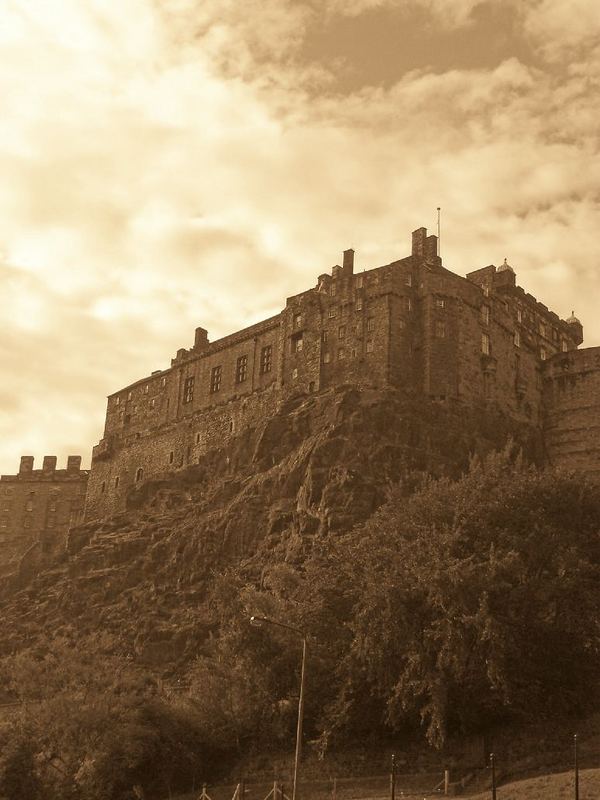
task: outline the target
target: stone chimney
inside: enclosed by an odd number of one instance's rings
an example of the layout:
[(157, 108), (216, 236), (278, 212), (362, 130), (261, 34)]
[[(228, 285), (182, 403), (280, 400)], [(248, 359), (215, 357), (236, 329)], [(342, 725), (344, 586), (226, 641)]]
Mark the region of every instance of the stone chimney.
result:
[(43, 461), (43, 473), (47, 475), (55, 472), (57, 460), (57, 456), (44, 456)]
[(438, 254), (438, 237), (434, 235), (430, 235), (426, 237), (424, 245), (424, 256), (426, 261), (431, 264), (438, 263), (439, 259)]
[(202, 327), (196, 327), (195, 332), (194, 349), (202, 351), (207, 348), (209, 343), (208, 340), (207, 330)]
[(425, 256), (425, 245), (427, 237), (427, 228), (422, 227), (412, 232), (412, 256), (421, 259)]
[(20, 465), (19, 474), (27, 474), (32, 472), (34, 463), (34, 456), (22, 456), (20, 460)]
[(343, 252), (343, 269), (344, 273), (348, 276), (353, 274), (354, 262), (354, 255), (355, 251), (352, 249), (348, 249)]
[(67, 473), (72, 474), (79, 473), (81, 467), (81, 463), (82, 457), (77, 455), (69, 455), (67, 458)]

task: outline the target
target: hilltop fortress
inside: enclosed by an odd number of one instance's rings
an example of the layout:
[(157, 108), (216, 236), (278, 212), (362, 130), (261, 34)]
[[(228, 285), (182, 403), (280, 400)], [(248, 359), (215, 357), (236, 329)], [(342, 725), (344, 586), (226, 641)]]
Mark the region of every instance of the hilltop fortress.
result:
[(342, 264), (317, 278), (315, 287), (289, 298), (280, 314), (210, 343), (205, 328), (196, 328), (193, 347), (179, 350), (167, 370), (157, 371), (109, 396), (103, 439), (93, 448), (91, 473), (80, 470), (80, 459), (71, 456), (66, 471), (55, 470), (56, 459), (46, 456), (42, 470), (33, 470), (33, 458), (24, 456), (18, 475), (0, 477), (0, 539), (11, 564), (33, 542), (45, 544), (79, 522), (85, 497), (85, 520), (100, 519), (126, 508), (128, 494), (146, 481), (186, 467), (283, 410), (289, 401), (343, 386), (399, 390), (423, 403), (441, 404), (454, 410), (460, 423), (462, 409), (476, 410), (484, 419), (500, 412), (512, 425), (529, 427), (543, 444), (543, 461), (600, 476), (600, 347), (581, 349), (583, 326), (573, 314), (565, 321), (517, 285), (515, 272), (509, 264), (485, 266), (462, 277), (443, 267), (436, 238), (421, 227), (412, 234), (412, 254), (389, 264), (355, 274), (353, 250), (344, 251)]
[(486, 266), (461, 278), (444, 267), (438, 254), (437, 238), (421, 227), (412, 234), (412, 254), (381, 267), (354, 274), (354, 251), (345, 250), (342, 265), (334, 266), (331, 274), (319, 275), (315, 287), (289, 298), (280, 314), (211, 343), (204, 328), (196, 328), (193, 348), (179, 350), (168, 369), (157, 372), (109, 396), (104, 436), (94, 449), (86, 503), (86, 519), (95, 519), (122, 509), (129, 489), (142, 481), (197, 462), (198, 458), (271, 414), (291, 397), (349, 384), (359, 387), (395, 387), (442, 402), (499, 407), (516, 422), (524, 422), (543, 430), (547, 462), (600, 473), (600, 348), (578, 349), (583, 340), (583, 326), (573, 314), (565, 321), (517, 285), (514, 270), (507, 264)]

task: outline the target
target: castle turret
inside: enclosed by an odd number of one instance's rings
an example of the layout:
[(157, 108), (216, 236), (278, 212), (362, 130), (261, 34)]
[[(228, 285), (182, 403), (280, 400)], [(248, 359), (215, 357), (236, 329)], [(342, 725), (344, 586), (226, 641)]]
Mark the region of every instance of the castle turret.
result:
[(570, 331), (574, 341), (579, 346), (583, 341), (583, 328), (581, 323), (579, 319), (574, 315), (574, 310), (571, 315), (566, 321), (570, 327)]

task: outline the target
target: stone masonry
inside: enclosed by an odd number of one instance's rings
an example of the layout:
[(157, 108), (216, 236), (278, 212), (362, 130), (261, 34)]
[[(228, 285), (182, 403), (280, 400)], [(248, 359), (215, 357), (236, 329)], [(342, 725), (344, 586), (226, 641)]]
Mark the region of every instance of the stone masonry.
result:
[(20, 559), (30, 546), (37, 543), (43, 551), (52, 549), (53, 543), (64, 539), (69, 528), (82, 521), (88, 477), (88, 470), (81, 470), (81, 456), (68, 456), (66, 469), (56, 469), (57, 458), (53, 456), (44, 456), (42, 469), (34, 469), (34, 459), (30, 456), (22, 456), (18, 475), (0, 475), (0, 576), (14, 572)]
[(421, 227), (412, 234), (412, 254), (390, 264), (355, 274), (353, 250), (344, 251), (342, 264), (319, 276), (315, 287), (289, 298), (279, 315), (211, 343), (204, 328), (197, 328), (193, 347), (179, 350), (169, 366), (109, 396), (104, 436), (94, 449), (86, 505), (85, 519), (100, 518), (125, 508), (126, 494), (140, 482), (196, 463), (201, 456), (260, 423), (293, 397), (347, 384), (365, 388), (394, 387), (431, 400), (459, 402), (469, 407), (495, 405), (516, 421), (547, 430), (548, 461), (600, 472), (600, 431), (598, 427), (599, 349), (577, 350), (583, 339), (582, 325), (573, 315), (565, 321), (517, 285), (514, 270), (508, 264), (487, 266), (461, 277), (442, 266), (436, 238)]

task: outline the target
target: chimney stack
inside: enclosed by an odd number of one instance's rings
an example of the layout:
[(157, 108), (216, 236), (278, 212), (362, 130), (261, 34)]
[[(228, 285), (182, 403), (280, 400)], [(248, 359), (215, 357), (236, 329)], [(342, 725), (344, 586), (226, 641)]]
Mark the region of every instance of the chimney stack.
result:
[(422, 227), (412, 232), (412, 256), (422, 259), (425, 254), (425, 244), (427, 237), (427, 228)]
[(207, 348), (209, 343), (208, 340), (207, 330), (202, 327), (197, 327), (195, 331), (194, 350), (203, 350)]
[(345, 274), (349, 275), (353, 274), (354, 262), (354, 255), (355, 251), (352, 249), (348, 249), (343, 252), (343, 269)]

